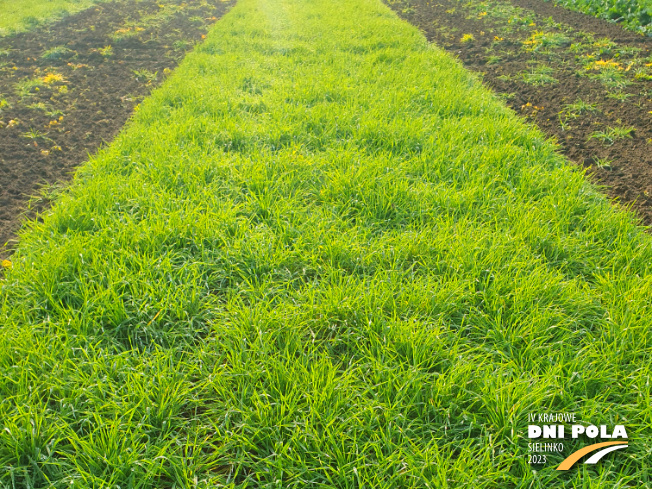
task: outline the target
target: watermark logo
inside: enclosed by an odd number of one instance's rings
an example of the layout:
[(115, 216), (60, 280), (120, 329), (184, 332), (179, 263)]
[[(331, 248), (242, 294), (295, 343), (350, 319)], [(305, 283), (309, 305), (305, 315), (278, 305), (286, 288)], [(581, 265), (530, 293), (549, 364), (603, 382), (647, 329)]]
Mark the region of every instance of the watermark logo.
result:
[(565, 450), (564, 442), (568, 433), (573, 440), (584, 439), (590, 439), (611, 440), (591, 444), (575, 451), (566, 457), (556, 470), (565, 471), (571, 468), (586, 455), (592, 454), (583, 464), (596, 464), (606, 455), (614, 451), (628, 448), (628, 436), (624, 425), (611, 426), (590, 424), (587, 426), (579, 424), (574, 413), (529, 413), (528, 418), (528, 449), (529, 455), (528, 460), (530, 464), (545, 464), (547, 460), (547, 453), (552, 452), (562, 454)]

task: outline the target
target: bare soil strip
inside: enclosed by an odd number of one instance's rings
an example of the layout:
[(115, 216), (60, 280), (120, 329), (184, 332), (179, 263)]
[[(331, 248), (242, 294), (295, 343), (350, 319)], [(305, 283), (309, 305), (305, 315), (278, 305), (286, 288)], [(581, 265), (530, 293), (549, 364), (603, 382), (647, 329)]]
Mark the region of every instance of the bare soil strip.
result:
[(399, 15), (421, 29), (429, 39), (457, 56), (464, 65), (480, 74), (485, 83), (505, 98), (509, 106), (536, 124), (547, 136), (556, 139), (565, 155), (588, 171), (594, 182), (604, 186), (608, 196), (633, 207), (645, 225), (652, 225), (652, 73), (651, 39), (622, 29), (617, 25), (538, 0), (491, 0), (483, 2), (465, 2), (454, 0), (385, 0)]
[(29, 198), (43, 192), (44, 186), (52, 186), (68, 180), (76, 167), (103, 144), (112, 140), (127, 120), (137, 104), (173, 69), (195, 43), (200, 41), (209, 27), (233, 5), (234, 1), (211, 1), (159, 2), (158, 1), (103, 3), (53, 24), (28, 32), (0, 39), (0, 257), (8, 255), (15, 243), (15, 235), (25, 215), (33, 215), (48, 204), (44, 195), (28, 204)]

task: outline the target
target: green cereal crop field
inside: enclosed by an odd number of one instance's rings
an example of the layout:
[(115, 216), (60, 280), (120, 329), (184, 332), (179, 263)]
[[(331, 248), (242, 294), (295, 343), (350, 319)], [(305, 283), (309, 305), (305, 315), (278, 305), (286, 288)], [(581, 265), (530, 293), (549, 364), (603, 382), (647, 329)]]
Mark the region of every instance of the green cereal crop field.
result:
[[(0, 488), (553, 488), (652, 487), (650, 476), (652, 239), (628, 212), (612, 206), (534, 127), (525, 123), (455, 60), (377, 0), (240, 0), (160, 87), (143, 102), (117, 139), (80, 167), (72, 184), (55, 196), (53, 206), (26, 226), (0, 280)], [(537, 466), (529, 461), (528, 414), (573, 412), (580, 421), (627, 428), (629, 447), (594, 465), (578, 464), (568, 472), (554, 469), (580, 442), (568, 439), (566, 453), (547, 452), (548, 464)]]

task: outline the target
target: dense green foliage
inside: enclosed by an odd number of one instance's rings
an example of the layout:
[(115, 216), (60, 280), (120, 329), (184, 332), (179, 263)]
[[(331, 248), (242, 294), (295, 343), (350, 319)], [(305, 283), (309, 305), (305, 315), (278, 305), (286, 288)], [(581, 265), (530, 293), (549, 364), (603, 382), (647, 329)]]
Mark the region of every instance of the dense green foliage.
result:
[(652, 35), (652, 0), (554, 0), (556, 3), (575, 10), (594, 15), (601, 18), (622, 22), (629, 28), (641, 32)]
[[(615, 209), (544, 141), (458, 64), (376, 0), (241, 0), (141, 109), (118, 139), (84, 166), (42, 221), (31, 223), (0, 287), (0, 487), (96, 488), (285, 487), (392, 488), (546, 488), (651, 487), (649, 471), (651, 408), (652, 241), (627, 213)], [(583, 465), (566, 473), (527, 465), (527, 413), (573, 411), (580, 420), (627, 426), (632, 446), (594, 466)]]

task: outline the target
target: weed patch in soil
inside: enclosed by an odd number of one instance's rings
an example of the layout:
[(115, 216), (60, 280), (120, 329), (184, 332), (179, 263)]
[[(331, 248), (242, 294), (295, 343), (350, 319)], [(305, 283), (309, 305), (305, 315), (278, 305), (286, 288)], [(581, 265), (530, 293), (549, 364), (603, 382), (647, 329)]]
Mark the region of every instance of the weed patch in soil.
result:
[(234, 2), (187, 0), (183, 3), (170, 1), (114, 2), (100, 4), (56, 23), (10, 37), (0, 38), (0, 182), (0, 255), (7, 256), (13, 247), (15, 235), (26, 213), (32, 216), (46, 206), (49, 200), (46, 196), (60, 184), (68, 180), (75, 168), (104, 143), (112, 140), (144, 97), (165, 78), (195, 43), (201, 41), (208, 27), (227, 11)]
[(510, 107), (534, 123), (549, 137), (556, 141), (565, 155), (588, 171), (594, 182), (604, 186), (609, 196), (633, 208), (647, 226), (652, 224), (652, 99), (652, 72), (651, 39), (625, 30), (619, 26), (600, 19), (535, 0), (491, 0), (483, 2), (469, 2), (453, 0), (388, 0), (388, 4), (402, 17), (420, 28), (429, 39), (456, 55), (465, 66), (478, 73), (486, 84), (504, 97)]

